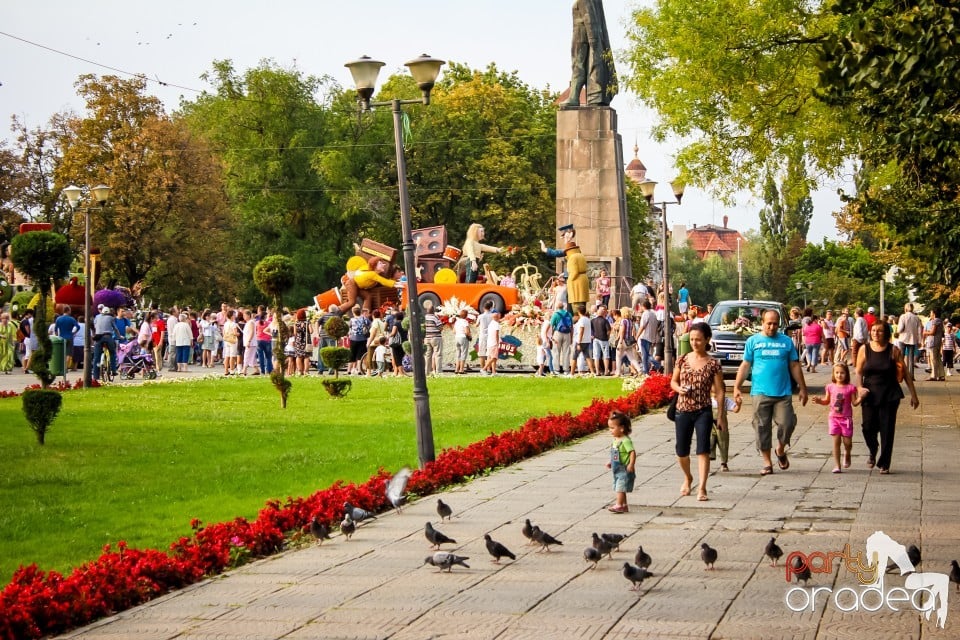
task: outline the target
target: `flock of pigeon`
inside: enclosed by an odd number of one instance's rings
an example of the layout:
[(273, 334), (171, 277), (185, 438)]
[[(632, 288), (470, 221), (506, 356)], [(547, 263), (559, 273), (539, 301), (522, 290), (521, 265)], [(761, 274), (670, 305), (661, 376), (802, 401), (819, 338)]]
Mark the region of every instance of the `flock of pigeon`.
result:
[[(424, 528), (424, 535), (435, 552), (425, 558), (424, 563), (449, 572), (457, 565), (470, 569), (466, 561), (471, 558), (440, 550), (442, 545), (458, 543), (437, 529), (428, 520)], [(604, 556), (612, 560), (613, 551), (620, 551), (620, 545), (628, 536), (617, 533), (599, 533), (593, 532), (591, 545), (583, 550), (583, 558), (595, 568)], [(631, 590), (639, 591), (644, 580), (655, 575), (648, 570), (652, 563), (652, 557), (640, 546), (636, 552), (633, 564), (624, 561), (621, 574), (631, 583)], [(387, 499), (399, 514), (406, 501), (406, 488), (411, 471), (404, 467), (387, 483), (386, 492)], [(373, 513), (345, 502), (343, 519), (340, 524), (340, 531), (348, 541), (355, 532), (359, 523), (377, 518)], [(527, 544), (540, 545), (539, 551), (550, 551), (550, 546), (563, 546), (562, 542), (536, 525), (528, 517), (520, 531), (527, 540)], [(484, 538), (486, 549), (496, 564), (506, 557), (515, 562), (517, 556), (500, 542), (485, 533)], [(776, 567), (784, 552), (772, 536), (763, 549), (764, 556), (770, 559), (770, 566)], [(701, 558), (707, 570), (714, 570), (719, 555), (717, 550), (704, 541), (701, 545)], [(310, 523), (310, 531), (320, 544), (330, 538), (330, 529), (315, 516)], [(806, 585), (811, 578), (811, 571), (798, 556), (792, 560), (792, 573)], [(437, 499), (437, 511), (441, 524), (451, 519), (454, 510), (441, 499)], [(921, 552), (914, 544), (907, 548), (907, 556), (916, 567), (921, 563)], [(954, 559), (949, 577), (960, 592), (960, 566)]]

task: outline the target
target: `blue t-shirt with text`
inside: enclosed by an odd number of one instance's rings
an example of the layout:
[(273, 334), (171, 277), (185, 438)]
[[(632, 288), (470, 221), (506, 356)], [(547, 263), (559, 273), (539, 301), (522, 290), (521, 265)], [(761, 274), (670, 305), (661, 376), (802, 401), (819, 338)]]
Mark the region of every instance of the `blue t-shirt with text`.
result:
[(750, 336), (745, 343), (744, 360), (751, 364), (751, 395), (763, 395), (775, 397), (789, 396), (792, 392), (789, 363), (798, 360), (798, 354), (792, 339), (779, 332), (771, 337), (761, 333)]

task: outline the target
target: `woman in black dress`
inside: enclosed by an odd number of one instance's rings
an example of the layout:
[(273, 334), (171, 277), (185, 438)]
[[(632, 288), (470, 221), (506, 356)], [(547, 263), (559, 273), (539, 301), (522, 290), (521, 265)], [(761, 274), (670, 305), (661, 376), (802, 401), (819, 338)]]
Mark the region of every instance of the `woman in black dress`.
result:
[[(897, 379), (897, 362), (902, 364), (903, 359), (899, 349), (890, 343), (891, 329), (887, 323), (878, 320), (870, 329), (870, 341), (857, 353), (856, 370), (860, 377), (860, 393), (862, 397), (862, 428), (865, 442), (869, 451), (868, 467), (872, 468), (876, 465), (882, 474), (889, 474), (897, 413), (900, 402), (904, 395)], [(910, 406), (915, 409), (920, 405), (913, 381), (908, 372), (904, 377), (911, 395)]]

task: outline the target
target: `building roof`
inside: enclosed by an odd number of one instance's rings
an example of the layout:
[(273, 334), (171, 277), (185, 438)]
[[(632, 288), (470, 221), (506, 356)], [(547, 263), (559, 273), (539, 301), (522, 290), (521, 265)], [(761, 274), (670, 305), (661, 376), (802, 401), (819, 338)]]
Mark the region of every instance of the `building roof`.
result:
[(703, 258), (713, 255), (727, 256), (736, 255), (739, 237), (741, 243), (745, 242), (738, 230), (727, 227), (728, 218), (724, 215), (724, 226), (713, 225), (697, 226), (687, 230), (687, 239), (692, 247), (697, 253), (699, 257)]

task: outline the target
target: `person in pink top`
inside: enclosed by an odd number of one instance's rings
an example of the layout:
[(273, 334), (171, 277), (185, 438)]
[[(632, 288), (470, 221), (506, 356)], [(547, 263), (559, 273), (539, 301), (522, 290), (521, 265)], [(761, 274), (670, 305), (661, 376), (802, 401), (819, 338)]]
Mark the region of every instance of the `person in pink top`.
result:
[(820, 348), (823, 342), (824, 334), (823, 327), (812, 317), (811, 321), (804, 324), (802, 329), (803, 339), (807, 358), (807, 372), (816, 372), (816, 366), (819, 361)]
[(844, 449), (842, 468), (849, 468), (851, 463), (852, 440), (853, 430), (853, 406), (858, 406), (862, 398), (857, 389), (850, 381), (849, 367), (844, 363), (838, 363), (833, 366), (832, 382), (825, 387), (825, 395), (819, 398), (814, 398), (814, 402), (821, 405), (830, 406), (829, 421), (829, 433), (833, 439), (833, 455), (835, 463), (833, 473), (837, 474), (841, 473), (840, 445), (842, 441)]

